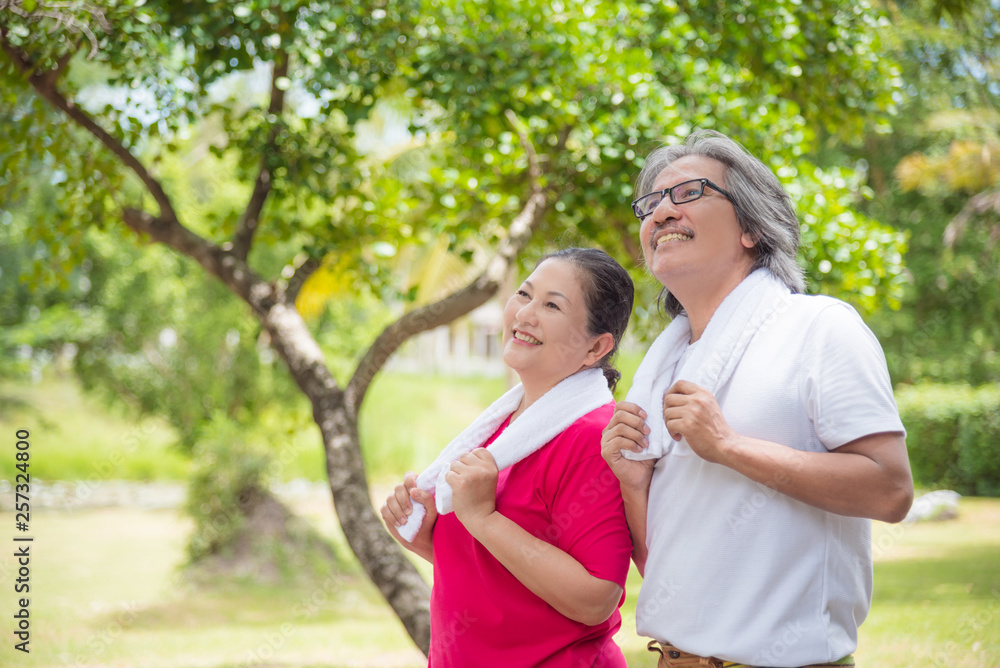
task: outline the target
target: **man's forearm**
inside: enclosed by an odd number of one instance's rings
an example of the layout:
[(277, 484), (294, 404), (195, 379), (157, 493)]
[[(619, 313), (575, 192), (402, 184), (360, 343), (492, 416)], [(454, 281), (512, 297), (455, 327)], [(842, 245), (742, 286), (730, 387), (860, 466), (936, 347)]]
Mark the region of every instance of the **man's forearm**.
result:
[(840, 515), (869, 518), (889, 522), (899, 522), (906, 515), (912, 501), (912, 479), (903, 439), (899, 433), (884, 433), (863, 437), (832, 452), (805, 452), (767, 441), (740, 437), (731, 447), (726, 449), (721, 463), (758, 482), (809, 505)]
[(640, 574), (644, 575), (645, 564), (648, 554), (646, 544), (646, 527), (649, 491), (648, 487), (643, 490), (630, 490), (623, 487), (622, 494), (627, 522), (630, 530), (633, 546), (632, 558)]

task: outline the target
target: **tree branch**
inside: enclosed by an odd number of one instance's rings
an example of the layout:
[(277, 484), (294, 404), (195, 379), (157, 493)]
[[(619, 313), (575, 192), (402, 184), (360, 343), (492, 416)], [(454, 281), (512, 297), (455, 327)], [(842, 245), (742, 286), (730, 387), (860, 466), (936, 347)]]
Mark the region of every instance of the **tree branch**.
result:
[(505, 109), (505, 115), (519, 137), (519, 140), (527, 155), (529, 164), (529, 178), (533, 190), (538, 190), (541, 177), (541, 171), (535, 151), (526, 130), (520, 120), (511, 109)]
[(641, 247), (635, 241), (636, 235), (628, 229), (628, 224), (618, 216), (611, 216), (609, 221), (620, 234), (623, 247), (637, 268), (643, 266), (645, 262), (644, 256)]
[[(276, 149), (276, 140), (279, 132), (276, 121), (272, 126), (267, 142), (262, 149), (261, 166), (249, 202), (240, 220), (232, 242), (232, 251), (239, 260), (245, 261), (249, 253), (263, 207), (270, 192), (272, 179), (270, 165), (271, 155)], [(278, 80), (287, 77), (289, 62), (288, 54), (281, 50), (275, 57), (272, 75), (271, 95), (268, 110), (268, 116), (280, 117), (284, 106), (285, 90)]]
[(358, 365), (345, 391), (345, 399), (350, 407), (360, 407), (371, 381), (392, 355), (406, 340), (414, 335), (448, 323), (480, 306), (497, 293), (520, 252), (525, 247), (544, 216), (547, 204), (544, 194), (540, 191), (534, 191), (519, 214), (512, 221), (509, 234), (483, 272), (463, 288), (434, 303), (407, 313), (386, 328), (372, 344)]
[(287, 281), (278, 283), (278, 290), (281, 297), (286, 303), (293, 304), (303, 285), (308, 279), (321, 265), (321, 261), (314, 257), (308, 256), (296, 266), (288, 265), (282, 273), (288, 275)]
[(971, 198), (962, 209), (948, 224), (943, 235), (945, 246), (951, 248), (964, 233), (974, 215), (981, 215), (992, 209), (1000, 215), (1000, 190), (982, 192)]
[(65, 65), (59, 65), (53, 70), (39, 72), (26, 54), (10, 43), (6, 29), (0, 26), (0, 45), (40, 96), (65, 114), (74, 122), (92, 135), (114, 154), (139, 177), (159, 207), (161, 219), (177, 222), (178, 218), (169, 198), (158, 181), (153, 177), (142, 163), (125, 147), (121, 141), (104, 130), (82, 110), (58, 91), (54, 74), (59, 72)]
[(242, 298), (260, 315), (266, 315), (275, 302), (274, 291), (243, 262), (227, 251), (194, 233), (176, 221), (155, 217), (146, 212), (126, 207), (123, 213), (124, 222), (132, 229), (172, 248), (196, 261), (207, 271), (218, 278), (235, 293)]
[(72, 59), (82, 46), (82, 44), (78, 44), (66, 53), (57, 61), (56, 66), (46, 74), (46, 84), (54, 87), (61, 76)]
[[(25, 11), (19, 2), (11, 0), (0, 0), (0, 11), (7, 11), (34, 22), (44, 18), (55, 19), (56, 25), (49, 30), (49, 34), (57, 30), (65, 23), (68, 30), (72, 30), (84, 34), (90, 43), (91, 47), (88, 58), (92, 58), (97, 55), (99, 42), (97, 37), (87, 24), (81, 21), (71, 14), (55, 11), (61, 9), (76, 10), (83, 9), (105, 30), (110, 30), (110, 26), (101, 8), (85, 3), (81, 6), (75, 3), (41, 3), (31, 12)], [(79, 45), (71, 52), (75, 54), (79, 49)]]
[(371, 382), (393, 353), (408, 339), (416, 334), (448, 323), (470, 312), (490, 299), (499, 290), (517, 258), (544, 217), (547, 207), (547, 199), (540, 180), (542, 173), (534, 147), (523, 126), (512, 111), (507, 110), (505, 114), (519, 136), (520, 141), (528, 156), (531, 193), (521, 211), (511, 222), (507, 238), (503, 241), (484, 271), (466, 286), (436, 302), (407, 313), (386, 328), (369, 348), (357, 367), (345, 390), (345, 401), (354, 411), (360, 406)]

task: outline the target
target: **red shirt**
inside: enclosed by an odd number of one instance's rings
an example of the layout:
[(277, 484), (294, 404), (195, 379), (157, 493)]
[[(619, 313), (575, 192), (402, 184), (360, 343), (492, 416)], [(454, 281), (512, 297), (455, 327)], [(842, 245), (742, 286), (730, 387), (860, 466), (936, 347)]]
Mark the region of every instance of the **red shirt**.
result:
[[(591, 627), (567, 618), (529, 590), (465, 529), (454, 513), (439, 516), (433, 531), (434, 575), (430, 606), (431, 626), (429, 665), (436, 668), (474, 666), (625, 667), (624, 657), (612, 638), (622, 623), (618, 609), (605, 622)], [(581, 563), (592, 576), (619, 584), (624, 589), (632, 547), (618, 482), (599, 452), (602, 431), (612, 416), (614, 404), (609, 403), (580, 418), (561, 434), (528, 457), (498, 474), (496, 510), (535, 536), (562, 549)], [(484, 445), (492, 443), (508, 425), (508, 419)]]

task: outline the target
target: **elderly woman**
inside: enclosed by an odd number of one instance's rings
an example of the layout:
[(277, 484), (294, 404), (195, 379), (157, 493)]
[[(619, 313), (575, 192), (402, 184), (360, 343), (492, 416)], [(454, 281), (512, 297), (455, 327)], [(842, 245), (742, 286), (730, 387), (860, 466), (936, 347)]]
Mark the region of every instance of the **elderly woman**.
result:
[(621, 625), (620, 612), (632, 545), (617, 480), (601, 455), (601, 434), (615, 408), (611, 391), (620, 375), (611, 365), (631, 313), (634, 287), (626, 271), (604, 252), (591, 249), (568, 249), (544, 257), (507, 303), (504, 312), (503, 359), (522, 382), (499, 399), (465, 430), (419, 478), (409, 473), (382, 507), (381, 513), (391, 533), (406, 547), (434, 564), (429, 662), (431, 666), (625, 666), (624, 657), (612, 638)]

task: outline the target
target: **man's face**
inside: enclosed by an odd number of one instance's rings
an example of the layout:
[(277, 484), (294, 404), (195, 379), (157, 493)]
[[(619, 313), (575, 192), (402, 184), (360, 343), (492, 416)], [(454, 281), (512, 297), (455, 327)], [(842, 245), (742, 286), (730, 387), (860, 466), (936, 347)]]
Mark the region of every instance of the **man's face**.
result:
[[(668, 195), (641, 223), (640, 238), (647, 268), (667, 289), (676, 292), (678, 282), (702, 281), (712, 283), (737, 272), (746, 273), (753, 243), (749, 236), (740, 231), (734, 206), (724, 195), (707, 185), (701, 198), (684, 204), (674, 204)], [(706, 178), (725, 189), (724, 164), (713, 159), (701, 156), (686, 156), (673, 162), (657, 176), (652, 189), (659, 190), (695, 179)]]

